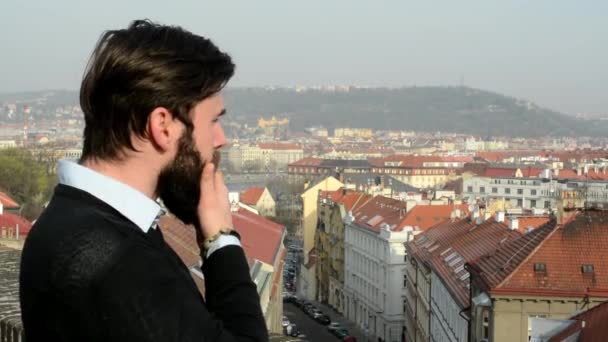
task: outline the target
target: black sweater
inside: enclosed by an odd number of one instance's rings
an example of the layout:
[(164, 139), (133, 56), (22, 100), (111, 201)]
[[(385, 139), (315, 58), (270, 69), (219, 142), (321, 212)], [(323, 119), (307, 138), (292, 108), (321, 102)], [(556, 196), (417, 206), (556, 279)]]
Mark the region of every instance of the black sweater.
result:
[(248, 265), (242, 247), (228, 246), (214, 252), (201, 268), (205, 277), (206, 303), (201, 296), (187, 268), (163, 239), (159, 229), (152, 229), (146, 233), (110, 206), (90, 194), (70, 186), (58, 185), (48, 207), (35, 224), (26, 240), (22, 255), (20, 278), (20, 297), (25, 335), (28, 342), (47, 341), (268, 341), (268, 335), (256, 288), (250, 277)]

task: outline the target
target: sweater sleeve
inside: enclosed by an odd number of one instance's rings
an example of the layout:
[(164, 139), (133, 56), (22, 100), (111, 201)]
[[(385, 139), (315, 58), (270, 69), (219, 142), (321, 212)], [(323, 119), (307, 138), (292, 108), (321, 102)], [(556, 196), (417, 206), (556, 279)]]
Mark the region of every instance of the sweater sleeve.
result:
[(236, 246), (228, 246), (214, 253), (203, 268), (208, 288), (206, 295), (209, 304), (205, 305), (186, 267), (177, 267), (168, 256), (153, 250), (132, 249), (123, 256), (119, 264), (112, 268), (98, 284), (98, 299), (100, 316), (107, 340), (118, 341), (182, 341), (259, 342), (268, 340), (268, 335), (255, 286), (250, 279), (247, 265), (241, 248)]

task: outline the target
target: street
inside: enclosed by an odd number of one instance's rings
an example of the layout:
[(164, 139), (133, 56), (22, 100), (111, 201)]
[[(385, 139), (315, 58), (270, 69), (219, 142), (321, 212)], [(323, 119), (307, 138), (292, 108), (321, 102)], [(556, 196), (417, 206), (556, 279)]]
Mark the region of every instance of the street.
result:
[(316, 322), (297, 307), (290, 303), (284, 303), (284, 315), (288, 317), (291, 323), (295, 323), (300, 331), (307, 336), (307, 339), (313, 342), (330, 342), (339, 341), (338, 338), (333, 335), (328, 331), (326, 326)]

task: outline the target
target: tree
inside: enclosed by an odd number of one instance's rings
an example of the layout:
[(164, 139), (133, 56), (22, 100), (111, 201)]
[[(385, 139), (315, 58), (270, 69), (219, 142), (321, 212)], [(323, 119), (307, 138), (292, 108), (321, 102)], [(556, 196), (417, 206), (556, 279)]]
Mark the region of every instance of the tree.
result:
[(49, 173), (46, 164), (38, 161), (35, 158), (28, 150), (17, 148), (0, 151), (0, 188), (12, 197), (22, 205), (21, 214), (29, 220), (33, 220), (37, 218), (41, 212), (45, 203), (48, 201), (57, 182), (57, 176)]

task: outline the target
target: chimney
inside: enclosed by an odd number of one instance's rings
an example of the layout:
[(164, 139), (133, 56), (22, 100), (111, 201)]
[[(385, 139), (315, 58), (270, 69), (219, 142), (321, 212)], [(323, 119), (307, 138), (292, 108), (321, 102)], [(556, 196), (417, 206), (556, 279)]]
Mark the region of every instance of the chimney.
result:
[(492, 216), (492, 214), (488, 211), (487, 210), (484, 216), (484, 220), (487, 220), (491, 218)]
[(513, 218), (510, 220), (509, 229), (512, 230), (518, 230), (519, 228), (519, 222), (518, 218)]
[(484, 221), (483, 217), (477, 217), (475, 221), (475, 224), (478, 225), (482, 224)]
[(500, 211), (496, 213), (496, 221), (499, 222), (504, 222), (505, 220), (505, 212)]

